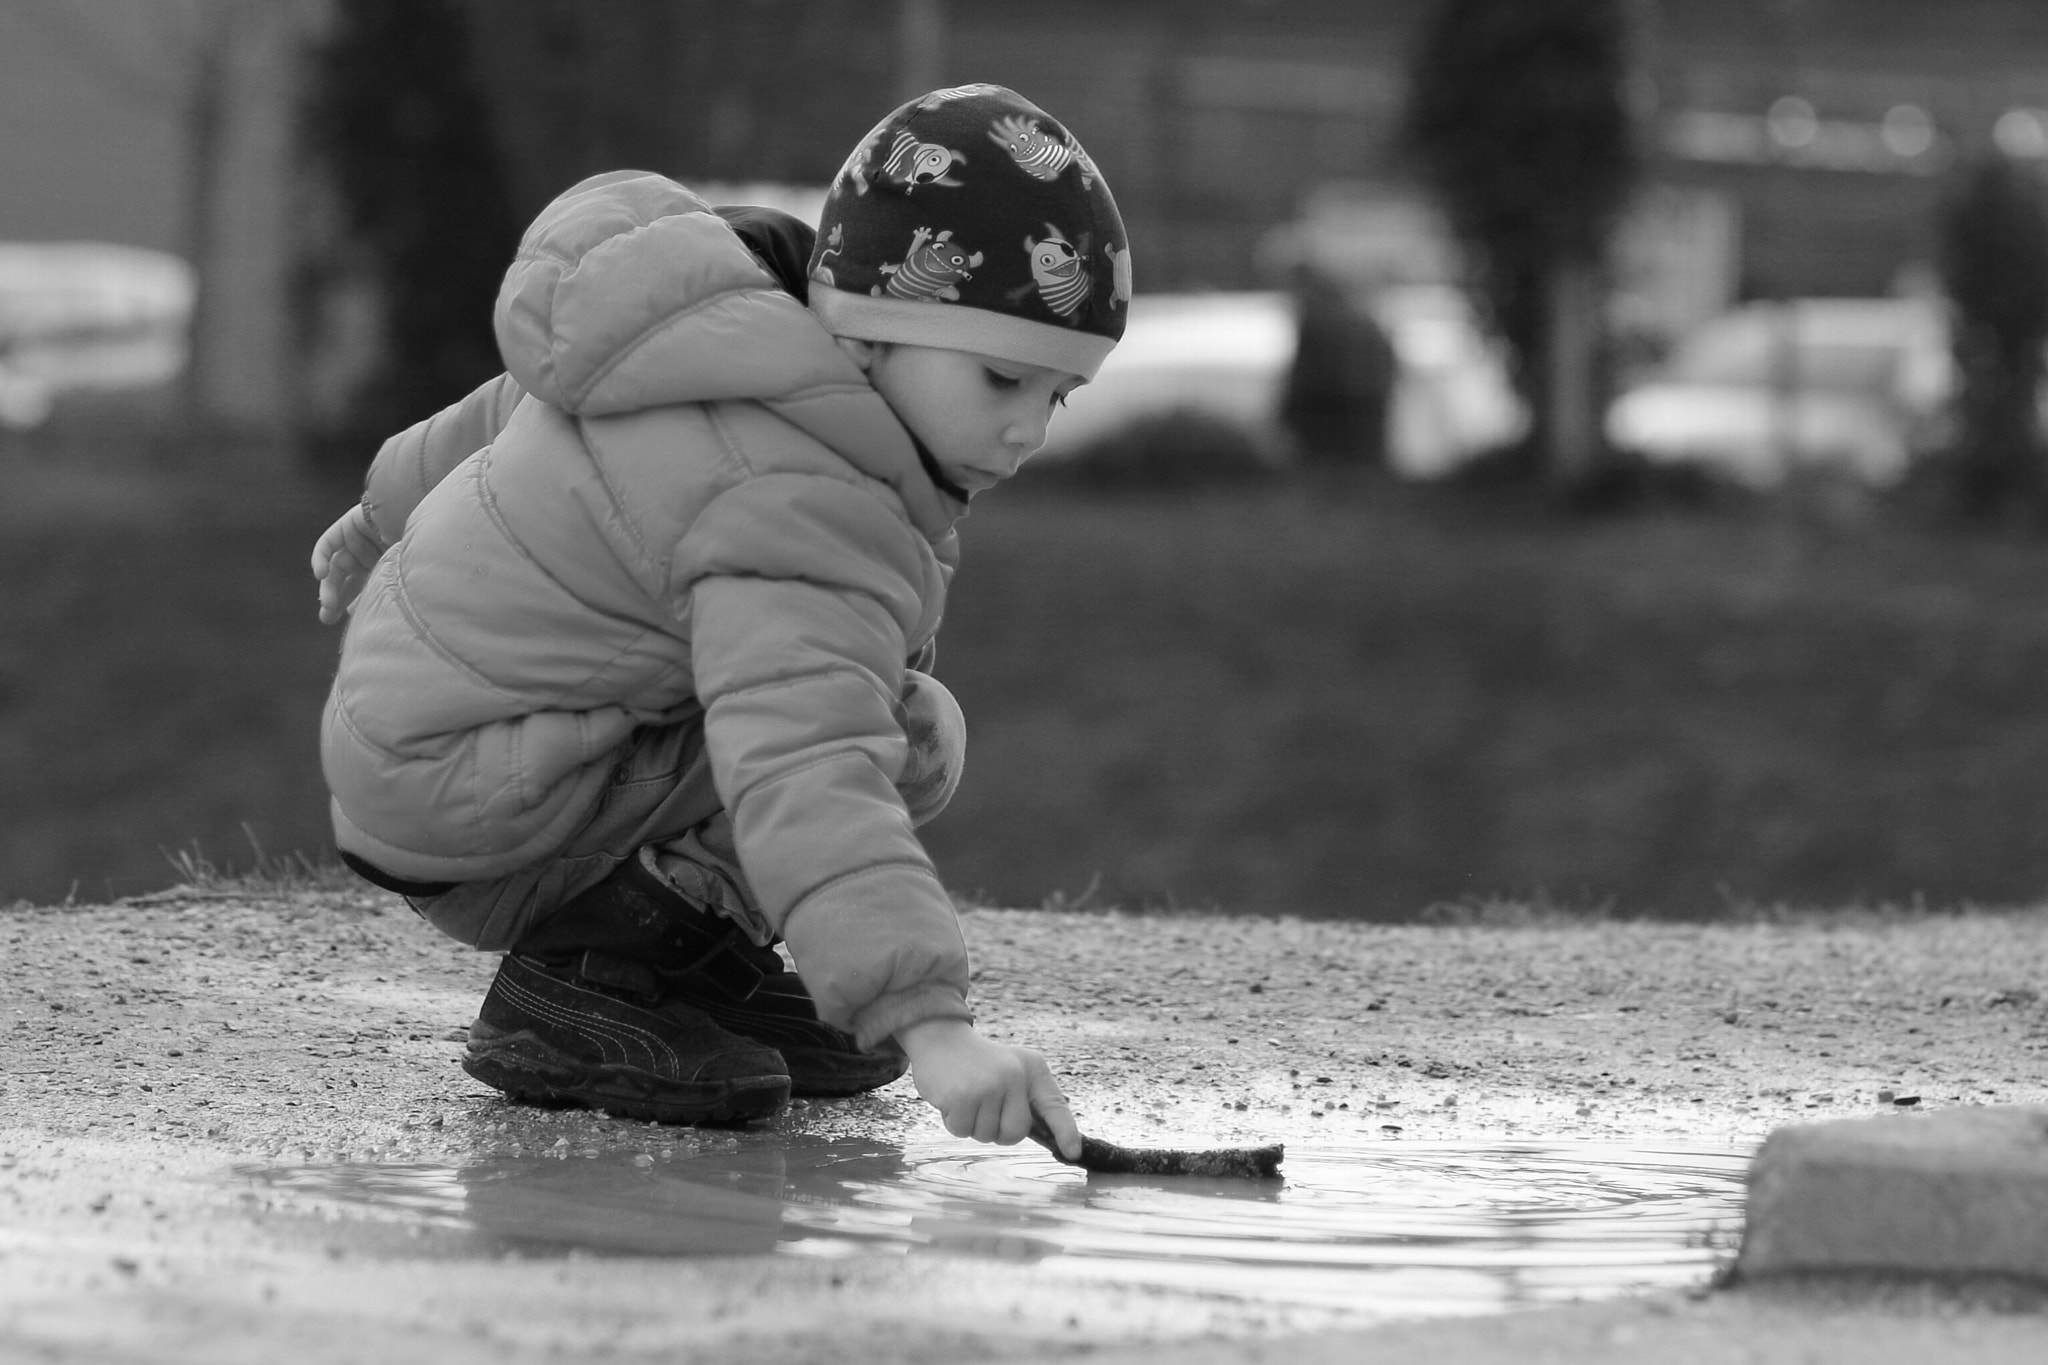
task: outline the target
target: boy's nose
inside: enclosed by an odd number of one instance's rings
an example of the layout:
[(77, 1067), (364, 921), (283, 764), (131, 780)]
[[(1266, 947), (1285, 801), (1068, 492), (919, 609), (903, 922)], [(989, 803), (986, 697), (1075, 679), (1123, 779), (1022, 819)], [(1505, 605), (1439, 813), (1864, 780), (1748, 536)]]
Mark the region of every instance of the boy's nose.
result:
[(1043, 445), (1048, 429), (1049, 413), (1033, 411), (1015, 419), (1005, 432), (1005, 442), (1020, 460), (1033, 454)]

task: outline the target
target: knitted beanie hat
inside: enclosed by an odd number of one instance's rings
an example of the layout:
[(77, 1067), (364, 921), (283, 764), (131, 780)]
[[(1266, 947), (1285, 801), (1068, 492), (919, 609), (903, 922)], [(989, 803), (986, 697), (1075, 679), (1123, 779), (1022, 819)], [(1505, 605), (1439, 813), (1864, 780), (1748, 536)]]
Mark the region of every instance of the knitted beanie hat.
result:
[(988, 83), (937, 90), (898, 108), (867, 135), (835, 178), (823, 210), (810, 266), (809, 305), (833, 335), (969, 351), (1091, 377), (1123, 332), (1132, 279), (1128, 242), (1112, 196), (1098, 169), (1063, 125), (1011, 90)]

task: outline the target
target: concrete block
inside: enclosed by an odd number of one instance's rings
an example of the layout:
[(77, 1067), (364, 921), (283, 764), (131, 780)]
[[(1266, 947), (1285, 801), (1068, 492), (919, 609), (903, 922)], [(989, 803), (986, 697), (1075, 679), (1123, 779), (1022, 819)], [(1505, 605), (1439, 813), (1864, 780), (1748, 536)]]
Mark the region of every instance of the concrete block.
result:
[(1748, 1178), (1746, 1221), (1736, 1268), (1740, 1277), (1838, 1271), (1949, 1276), (1998, 1274), (2048, 1282), (2048, 1106), (1991, 1106), (1870, 1117), (1785, 1127), (1770, 1134), (1754, 1159)]

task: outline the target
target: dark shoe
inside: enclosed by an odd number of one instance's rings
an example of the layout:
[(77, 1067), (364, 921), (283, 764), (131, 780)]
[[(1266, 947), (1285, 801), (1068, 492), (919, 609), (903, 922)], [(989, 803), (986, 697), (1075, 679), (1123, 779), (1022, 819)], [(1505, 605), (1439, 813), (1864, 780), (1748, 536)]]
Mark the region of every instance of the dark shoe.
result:
[(755, 945), (737, 925), (682, 895), (637, 859), (630, 859), (603, 882), (565, 905), (521, 942), (519, 951), (550, 961), (581, 950), (578, 966), (584, 977), (635, 997), (683, 1005), (703, 1013), (725, 1030), (776, 1049), (786, 1065), (793, 1096), (834, 1097), (866, 1092), (895, 1080), (907, 1071), (908, 1061), (898, 1050), (862, 1051), (849, 1034), (821, 1021), (806, 988), (773, 948)]
[(506, 955), (471, 1028), (463, 1070), (513, 1099), (547, 1105), (578, 1105), (630, 1118), (677, 1124), (734, 1124), (771, 1116), (785, 1107), (792, 1085), (781, 1057), (772, 1049), (728, 1033), (701, 1012), (670, 1000), (648, 1009), (518, 955)]
[(727, 1030), (775, 1048), (785, 1060), (794, 1096), (840, 1097), (869, 1091), (898, 1079), (908, 1068), (908, 1059), (898, 1050), (862, 1051), (851, 1035), (820, 1020), (807, 989), (773, 949), (756, 946), (734, 927), (727, 942), (699, 960), (689, 972), (669, 979), (672, 998), (696, 1007)]

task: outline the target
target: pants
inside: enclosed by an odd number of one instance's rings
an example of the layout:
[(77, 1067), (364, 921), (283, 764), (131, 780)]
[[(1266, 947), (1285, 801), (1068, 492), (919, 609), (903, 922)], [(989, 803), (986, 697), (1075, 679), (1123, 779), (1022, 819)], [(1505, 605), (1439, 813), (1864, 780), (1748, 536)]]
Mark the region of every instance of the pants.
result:
[[(566, 903), (605, 880), (630, 858), (642, 858), (680, 892), (734, 920), (758, 943), (771, 942), (775, 932), (756, 902), (738, 864), (731, 823), (713, 783), (701, 717), (686, 722), (640, 729), (621, 747), (612, 776), (583, 825), (552, 855), (509, 875), (406, 896), (415, 911), (444, 934), (482, 950), (505, 951)], [(936, 678), (908, 669), (898, 714), (911, 750), (897, 783), (915, 825), (939, 814), (956, 791), (964, 758), (965, 726), (957, 702)]]

